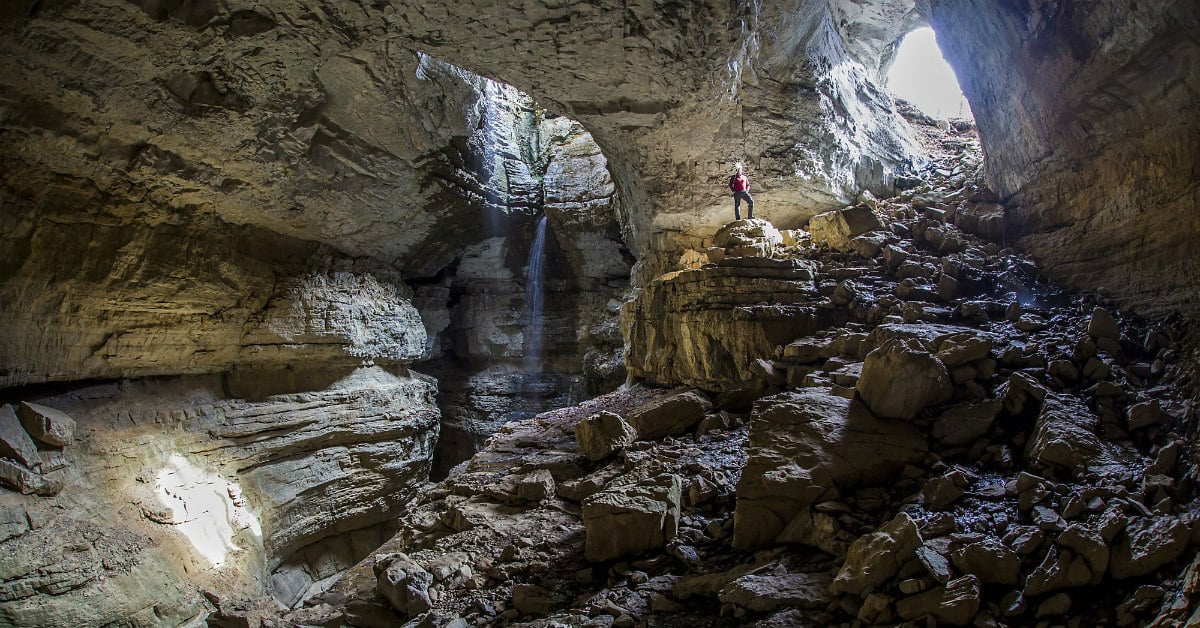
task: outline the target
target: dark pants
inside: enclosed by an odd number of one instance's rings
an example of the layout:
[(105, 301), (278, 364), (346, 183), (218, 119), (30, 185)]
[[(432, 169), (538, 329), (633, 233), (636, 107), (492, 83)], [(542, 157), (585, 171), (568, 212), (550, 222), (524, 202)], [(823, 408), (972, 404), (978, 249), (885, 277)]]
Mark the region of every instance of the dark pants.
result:
[(753, 214), (754, 200), (748, 191), (735, 191), (733, 196), (734, 200), (735, 220), (740, 220), (740, 204), (743, 199), (748, 203), (748, 218), (753, 219)]

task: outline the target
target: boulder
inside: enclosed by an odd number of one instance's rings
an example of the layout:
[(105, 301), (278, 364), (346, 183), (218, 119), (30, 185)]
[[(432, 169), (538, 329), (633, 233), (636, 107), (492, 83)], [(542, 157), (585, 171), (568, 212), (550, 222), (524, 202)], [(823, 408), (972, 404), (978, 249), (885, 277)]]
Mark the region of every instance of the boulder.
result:
[(1108, 567), (1110, 556), (1110, 549), (1099, 531), (1087, 525), (1075, 523), (1069, 526), (1055, 541), (1059, 545), (1070, 549), (1085, 560), (1092, 575), (1090, 584), (1098, 584), (1106, 572)]
[(623, 448), (637, 439), (638, 431), (620, 416), (610, 412), (600, 412), (584, 419), (575, 427), (575, 437), (581, 453), (590, 460), (598, 461)]
[(718, 598), (721, 602), (735, 605), (755, 613), (771, 612), (783, 608), (824, 609), (830, 602), (829, 588), (832, 577), (829, 573), (789, 573), (780, 565), (773, 569), (768, 569), (745, 575), (728, 584), (719, 591)]
[(1003, 205), (987, 202), (967, 203), (959, 206), (954, 217), (954, 223), (959, 229), (996, 243), (1004, 243), (1004, 219), (1005, 209)]
[(550, 471), (546, 469), (539, 469), (518, 478), (515, 485), (515, 494), (518, 499), (531, 502), (540, 502), (556, 494), (555, 482)]
[(882, 223), (869, 205), (861, 204), (852, 207), (828, 211), (815, 215), (810, 219), (808, 227), (814, 243), (825, 245), (832, 249), (845, 252), (854, 250), (853, 238), (868, 232), (883, 228)]
[(923, 502), (928, 509), (936, 511), (945, 509), (961, 497), (974, 478), (962, 469), (955, 469), (945, 474), (929, 480), (922, 489)]
[(952, 368), (982, 359), (987, 357), (994, 345), (994, 340), (984, 335), (967, 333), (950, 335), (942, 339), (938, 347), (936, 355), (944, 363), (947, 368)]
[(67, 447), (73, 442), (76, 425), (75, 421), (66, 414), (53, 408), (27, 402), (22, 402), (17, 411), (20, 421), (26, 432), (36, 440), (57, 447)]
[(952, 554), (953, 563), (961, 572), (976, 575), (984, 584), (998, 584), (1014, 588), (1018, 583), (1020, 572), (1020, 559), (1014, 552), (996, 539), (989, 538), (982, 541), (966, 544)]
[(1123, 535), (1112, 549), (1109, 571), (1114, 579), (1132, 578), (1152, 573), (1180, 556), (1187, 549), (1190, 539), (1190, 527), (1175, 517), (1162, 517), (1160, 518), (1139, 518), (1130, 521)]
[(14, 461), (0, 458), (0, 484), (16, 490), (23, 494), (33, 494), (45, 496), (57, 495), (63, 488), (63, 483), (60, 479), (46, 476), (30, 470), (23, 465)]
[(1164, 415), (1159, 400), (1152, 400), (1135, 404), (1129, 407), (1127, 415), (1127, 424), (1129, 429), (1135, 430), (1161, 424), (1163, 421)]
[(1026, 578), (1023, 591), (1024, 596), (1035, 596), (1064, 589), (1086, 586), (1091, 580), (1092, 573), (1085, 559), (1076, 555), (1069, 550), (1051, 546), (1040, 564)]
[(1048, 393), (1045, 398), (1032, 435), (1026, 447), (1025, 455), (1034, 471), (1050, 466), (1056, 466), (1068, 471), (1076, 471), (1091, 466), (1109, 463), (1111, 459), (1096, 432), (1099, 420), (1082, 401), (1075, 397)]
[(679, 476), (665, 475), (635, 484), (611, 487), (587, 497), (582, 504), (582, 516), (585, 528), (584, 554), (588, 561), (602, 562), (661, 548), (677, 534), (680, 516), (681, 488)]
[(970, 445), (987, 434), (1003, 406), (1003, 399), (994, 399), (982, 402), (970, 403), (955, 406), (942, 413), (934, 423), (932, 430), (932, 436), (944, 445), (953, 447)]
[(1087, 331), (1089, 335), (1094, 339), (1107, 338), (1113, 340), (1120, 340), (1121, 335), (1119, 326), (1115, 319), (1109, 311), (1100, 307), (1096, 307), (1090, 316)]
[(810, 506), (841, 492), (849, 492), (857, 487), (891, 483), (905, 466), (921, 459), (927, 451), (926, 442), (919, 432), (907, 422), (876, 418), (862, 403), (834, 395), (827, 389), (811, 388), (762, 398), (756, 405), (750, 420), (750, 433), (747, 447), (748, 459), (736, 491), (734, 545), (740, 548), (757, 548), (773, 543), (795, 517), (800, 516)]
[(1035, 618), (1052, 617), (1066, 615), (1069, 611), (1071, 604), (1071, 597), (1066, 593), (1058, 593), (1048, 598), (1039, 605), (1035, 612)]
[(628, 423), (636, 430), (638, 438), (645, 440), (653, 440), (690, 431), (713, 406), (705, 395), (698, 391), (692, 390), (656, 399), (641, 405), (628, 413)]
[(913, 419), (926, 408), (949, 400), (953, 394), (953, 385), (947, 368), (938, 358), (930, 353), (917, 340), (893, 338), (867, 354), (856, 388), (864, 401), (874, 414), (883, 417), (906, 419)]
[(922, 541), (915, 523), (907, 513), (902, 512), (877, 531), (859, 538), (849, 548), (846, 559), (830, 586), (831, 593), (840, 594), (861, 595), (883, 584), (899, 573), (900, 567), (911, 558)]
[(374, 569), (376, 576), (376, 586), (379, 594), (387, 600), (395, 610), (407, 617), (412, 617), (423, 613), (433, 607), (429, 595), (429, 589), (433, 583), (433, 575), (402, 552), (376, 558)]
[(951, 579), (952, 573), (949, 562), (940, 551), (929, 543), (925, 543), (916, 549), (914, 553), (917, 560), (927, 573), (940, 583), (946, 583)]
[(551, 592), (540, 586), (522, 583), (513, 586), (512, 595), (513, 606), (520, 614), (540, 617), (550, 614), (560, 602)]
[(855, 540), (853, 536), (844, 531), (832, 515), (809, 508), (805, 508), (792, 519), (776, 539), (777, 544), (796, 544), (815, 547), (832, 556), (844, 558), (848, 547)]
[(36, 445), (30, 436), (23, 427), (16, 413), (11, 405), (0, 406), (0, 456), (6, 457), (19, 462), (26, 467), (32, 469), (41, 464)]
[(713, 246), (724, 250), (725, 257), (773, 257), (784, 243), (783, 235), (769, 221), (751, 218), (732, 222), (721, 228), (713, 237)]
[(912, 620), (931, 614), (940, 625), (967, 626), (975, 619), (980, 607), (982, 590), (979, 579), (973, 575), (966, 575), (948, 582), (923, 593), (898, 601), (896, 605), (897, 614), (902, 618)]

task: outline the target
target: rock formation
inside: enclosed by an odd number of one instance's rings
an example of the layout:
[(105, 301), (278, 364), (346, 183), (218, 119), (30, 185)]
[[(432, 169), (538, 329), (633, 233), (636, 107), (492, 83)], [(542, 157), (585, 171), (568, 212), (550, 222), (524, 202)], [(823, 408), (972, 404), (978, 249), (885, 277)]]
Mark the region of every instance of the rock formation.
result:
[(922, 0), (922, 4), (977, 119), (991, 183), (1004, 206), (1007, 231), (1057, 282), (1100, 291), (1146, 312), (1195, 311), (1197, 302), (1189, 280), (1198, 262), (1195, 207), (1200, 196), (1195, 146), (1200, 145), (1200, 122), (1180, 112), (1192, 110), (1200, 98), (1196, 85), (1200, 45), (1192, 35), (1200, 24), (1200, 13), (1193, 3), (1165, 0), (1150, 3), (1062, 4), (1033, 3), (1003, 8), (982, 1)]
[[(812, 277), (764, 293), (751, 281), (725, 288), (823, 311), (829, 327), (754, 354), (755, 345), (709, 345), (709, 351), (644, 371), (658, 383), (682, 384), (696, 371), (709, 374), (700, 390), (632, 387), (507, 426), (456, 475), (424, 494), (380, 553), (349, 570), (335, 587), (272, 625), (309, 621), (371, 626), (412, 614), (390, 599), (383, 567), (398, 552), (434, 577), (421, 585), (432, 604), (422, 621), (485, 625), (706, 625), (716, 617), (750, 625), (893, 625), (903, 621), (959, 625), (1019, 625), (1062, 620), (1121, 625), (1181, 625), (1200, 605), (1192, 547), (1196, 524), (1193, 476), (1181, 459), (1184, 435), (1196, 412), (1188, 365), (1178, 362), (1180, 330), (1154, 326), (1042, 282), (1019, 253), (960, 231), (933, 200), (977, 194), (979, 176), (949, 170), (897, 199), (876, 203), (880, 229), (857, 237), (877, 244), (847, 253), (808, 243), (782, 248), (765, 228), (759, 241), (735, 245), (779, 258), (735, 258), (740, 267), (773, 276), (779, 262), (795, 257), (808, 261)], [(659, 279), (658, 286), (729, 267), (719, 262)], [(894, 387), (895, 373), (925, 373), (912, 395)], [(976, 152), (956, 156), (959, 167), (979, 164)], [(593, 447), (600, 429), (612, 435), (600, 452)], [(736, 334), (714, 333), (713, 338), (741, 344)], [(942, 276), (954, 279), (953, 291), (940, 289)], [(637, 327), (642, 308), (625, 312)], [(1165, 394), (1156, 408), (1143, 399)]]
[[(399, 621), (623, 625), (720, 621), (769, 625), (922, 622), (992, 625), (1057, 621), (1068, 614), (1116, 625), (1176, 625), (1193, 616), (1200, 588), (1186, 557), (1195, 536), (1195, 340), (1183, 333), (1196, 313), (1196, 161), (1200, 10), (1184, 0), (1015, 3), (946, 0), (561, 3), (270, 1), (255, 4), (16, 0), (0, 14), (0, 557), (0, 623), (15, 625), (390, 625)], [(901, 35), (926, 22), (936, 28), (979, 121), (979, 146), (968, 122), (921, 121), (879, 85)], [(750, 172), (760, 219), (730, 223), (725, 179), (736, 162)], [(542, 316), (530, 314), (533, 240), (545, 243)], [(492, 442), (440, 485), (422, 483), (477, 451), (493, 432)], [(1101, 608), (1088, 601), (1095, 586), (1118, 603)]]

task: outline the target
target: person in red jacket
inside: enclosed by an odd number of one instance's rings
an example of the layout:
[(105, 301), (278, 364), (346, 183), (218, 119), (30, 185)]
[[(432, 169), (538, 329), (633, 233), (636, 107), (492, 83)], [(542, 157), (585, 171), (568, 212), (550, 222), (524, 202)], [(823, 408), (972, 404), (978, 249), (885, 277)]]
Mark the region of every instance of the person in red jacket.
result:
[(743, 199), (748, 203), (748, 219), (754, 219), (753, 215), (754, 201), (749, 192), (750, 183), (748, 177), (744, 174), (741, 166), (736, 167), (736, 174), (731, 177), (729, 181), (729, 185), (730, 189), (733, 193), (734, 202), (735, 220), (740, 220), (740, 204)]

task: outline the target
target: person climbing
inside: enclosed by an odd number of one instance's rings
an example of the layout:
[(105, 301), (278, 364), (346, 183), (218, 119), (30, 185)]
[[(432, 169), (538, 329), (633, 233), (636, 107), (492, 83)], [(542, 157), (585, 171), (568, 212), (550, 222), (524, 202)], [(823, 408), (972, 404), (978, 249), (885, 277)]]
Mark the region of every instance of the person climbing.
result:
[(748, 206), (747, 214), (749, 219), (754, 219), (753, 215), (754, 201), (749, 192), (749, 179), (743, 172), (742, 168), (739, 164), (736, 168), (736, 174), (731, 177), (729, 181), (729, 185), (730, 189), (733, 193), (734, 202), (735, 220), (740, 220), (740, 204), (743, 199), (747, 202)]

